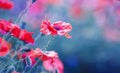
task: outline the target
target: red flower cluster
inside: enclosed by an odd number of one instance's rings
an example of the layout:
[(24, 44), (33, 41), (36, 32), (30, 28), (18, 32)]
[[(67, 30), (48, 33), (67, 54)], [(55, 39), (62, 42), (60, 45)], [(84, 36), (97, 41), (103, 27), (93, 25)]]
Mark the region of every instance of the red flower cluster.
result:
[(52, 34), (51, 35), (53, 36), (58, 35), (64, 36), (63, 35), (67, 37), (67, 38), (71, 38), (71, 36), (67, 33), (70, 32), (72, 30), (72, 26), (68, 23), (67, 23), (60, 21), (56, 22), (53, 24), (52, 25), (48, 19), (47, 19), (43, 21), (41, 25), (41, 30), (40, 30), (43, 34), (48, 35)]
[(16, 25), (4, 20), (0, 20), (0, 31), (3, 32), (10, 32), (10, 36), (11, 35), (27, 43), (34, 43), (34, 39), (32, 37), (32, 32), (29, 32), (25, 30), (20, 29), (20, 27)]
[(4, 0), (0, 0), (0, 8), (4, 9), (9, 10), (13, 8), (13, 3), (9, 1)]
[[(53, 51), (50, 51), (46, 53), (42, 52), (38, 47), (36, 50), (31, 50), (28, 52), (26, 52), (23, 54), (22, 55), (23, 60), (24, 58), (29, 57), (32, 64), (33, 66), (36, 62), (35, 58), (39, 58), (43, 63), (43, 65), (46, 70), (54, 72), (56, 69), (58, 72), (59, 73), (63, 73), (63, 68), (64, 70), (63, 65), (63, 64), (59, 58), (57, 53)], [(25, 60), (24, 59), (24, 61), (25, 61)]]
[(5, 41), (5, 40), (0, 37), (0, 56), (5, 56), (9, 53), (11, 46), (10, 44)]

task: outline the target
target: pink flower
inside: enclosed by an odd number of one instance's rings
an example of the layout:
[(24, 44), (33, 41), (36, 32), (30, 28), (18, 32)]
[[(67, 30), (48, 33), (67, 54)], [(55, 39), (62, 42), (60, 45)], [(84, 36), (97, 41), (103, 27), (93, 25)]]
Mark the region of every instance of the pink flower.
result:
[(49, 20), (44, 20), (41, 25), (41, 30), (40, 30), (43, 34), (50, 35), (50, 34), (54, 36), (55, 35), (57, 35), (57, 31), (51, 24)]
[(58, 35), (63, 35), (67, 37), (67, 38), (71, 38), (71, 36), (67, 33), (70, 32), (72, 30), (72, 26), (68, 23), (66, 23), (61, 21), (57, 21), (59, 22), (55, 22), (53, 25), (53, 26), (57, 31)]
[[(56, 69), (58, 72), (59, 73), (63, 73), (64, 68), (63, 64), (59, 58), (57, 53), (53, 51), (45, 52), (44, 54), (44, 52), (39, 49), (41, 48), (37, 48), (34, 50), (31, 49), (29, 52), (24, 52), (26, 53), (21, 54), (23, 59), (27, 57), (29, 57), (32, 64), (33, 66), (36, 62), (36, 60), (34, 59), (39, 58), (43, 63), (43, 65), (46, 70), (54, 72)], [(18, 55), (18, 59), (20, 56), (21, 55)], [(26, 59), (24, 61), (26, 64)]]
[(7, 22), (9, 21), (4, 20), (0, 20), (0, 28), (2, 31), (9, 32), (11, 28), (11, 23)]
[(9, 1), (4, 1), (0, 0), (0, 8), (4, 9), (9, 10), (13, 8), (13, 3)]
[(10, 36), (11, 35), (27, 43), (34, 43), (34, 39), (32, 37), (32, 32), (29, 32), (25, 30), (20, 29), (20, 27), (5, 20), (0, 20), (0, 29), (1, 31), (0, 32), (3, 32), (1, 33), (6, 32), (10, 32)]
[(56, 69), (58, 72), (59, 73), (63, 73), (64, 68), (63, 64), (59, 58), (57, 53), (53, 51), (51, 51), (44, 54), (45, 55), (48, 57), (45, 59), (44, 58), (44, 55), (43, 57), (44, 60), (42, 60), (43, 61), (43, 65), (46, 70), (51, 71), (53, 72), (51, 73), (54, 73)]
[(50, 35), (50, 34), (54, 36), (57, 35), (63, 36), (63, 35), (67, 37), (67, 38), (71, 38), (71, 36), (67, 33), (70, 32), (72, 30), (72, 26), (68, 23), (67, 23), (60, 21), (56, 22), (53, 24), (52, 25), (48, 19), (47, 19), (43, 21), (41, 25), (41, 30), (40, 30), (43, 34)]
[(5, 40), (0, 37), (0, 56), (5, 56), (9, 53), (11, 45), (5, 41)]
[[(40, 60), (42, 60), (44, 68), (49, 71), (52, 71), (52, 73), (54, 73), (55, 70), (57, 70), (58, 71), (58, 73), (63, 73), (64, 67), (63, 64), (59, 58), (57, 53), (53, 51), (49, 51), (44, 53), (44, 52), (41, 51), (39, 53), (37, 53), (37, 56), (39, 54), (39, 56), (38, 56)], [(39, 53), (40, 53), (40, 54)]]
[(34, 38), (32, 36), (33, 33), (31, 32), (29, 32), (25, 30), (21, 30), (20, 34), (19, 39), (24, 41), (25, 42), (30, 43), (34, 43)]
[(63, 64), (59, 58), (52, 58), (54, 59), (49, 59), (43, 62), (43, 65), (46, 70), (51, 71), (53, 72), (51, 73), (54, 73), (56, 69), (58, 73), (64, 73), (63, 70)]
[[(36, 60), (34, 59), (38, 58), (39, 55), (39, 58), (42, 54), (42, 53), (38, 47), (36, 50), (31, 49), (30, 51), (20, 54), (18, 54), (18, 56), (19, 60), (21, 55), (22, 55), (22, 59), (27, 58), (25, 57), (29, 57), (29, 58), (31, 62), (32, 66), (36, 63)], [(26, 63), (26, 60), (23, 61)]]

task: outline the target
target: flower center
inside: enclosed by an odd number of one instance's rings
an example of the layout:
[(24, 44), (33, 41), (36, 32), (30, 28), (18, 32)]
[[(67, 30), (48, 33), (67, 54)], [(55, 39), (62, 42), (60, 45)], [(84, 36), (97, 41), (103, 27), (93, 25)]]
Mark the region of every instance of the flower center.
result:
[(58, 27), (53, 27), (57, 30), (60, 30), (60, 28)]

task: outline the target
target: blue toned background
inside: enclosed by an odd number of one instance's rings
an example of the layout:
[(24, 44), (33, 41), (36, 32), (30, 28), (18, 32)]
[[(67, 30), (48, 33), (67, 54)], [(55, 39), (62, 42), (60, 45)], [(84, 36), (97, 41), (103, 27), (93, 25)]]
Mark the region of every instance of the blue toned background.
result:
[[(22, 18), (22, 21), (19, 23), (22, 24), (23, 22), (27, 23), (26, 28), (27, 30), (35, 32), (34, 37), (39, 33), (39, 27), (41, 23), (42, 19), (49, 18), (52, 22), (61, 20), (66, 22), (71, 23), (71, 24), (73, 28), (71, 32), (70, 33), (72, 37), (71, 39), (67, 39), (64, 37), (57, 36), (52, 42), (49, 47), (48, 50), (54, 50), (58, 53), (60, 58), (63, 62), (64, 63), (65, 73), (120, 73), (120, 24), (120, 2), (116, 0), (110, 0), (113, 1), (107, 0), (46, 0), (47, 3), (41, 3), (37, 5), (42, 7), (38, 8), (38, 13), (31, 14), (33, 12), (28, 9), (28, 10)], [(20, 13), (25, 9), (27, 5), (29, 0), (10, 0), (14, 2), (14, 6), (12, 10), (9, 11), (0, 9), (0, 16), (3, 20), (4, 19), (10, 20), (8, 19), (16, 20)], [(47, 42), (49, 39), (48, 35), (47, 37), (41, 38), (36, 43), (34, 47), (38, 47), (42, 48)]]

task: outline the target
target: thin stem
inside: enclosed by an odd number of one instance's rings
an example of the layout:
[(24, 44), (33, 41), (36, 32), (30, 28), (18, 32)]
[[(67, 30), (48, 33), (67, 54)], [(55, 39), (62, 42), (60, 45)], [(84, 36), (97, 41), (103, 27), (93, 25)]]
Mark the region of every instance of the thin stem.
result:
[[(8, 31), (6, 35), (3, 35), (3, 37), (2, 41), (0, 45), (0, 50), (1, 48), (3, 43), (3, 39), (4, 41), (6, 37), (11, 33), (12, 29), (12, 27), (9, 32)], [(10, 36), (10, 38), (11, 38), (11, 37)]]
[(26, 73), (25, 72), (28, 66), (26, 66), (22, 73)]
[[(42, 52), (45, 52), (48, 47), (49, 49), (49, 46), (51, 43), (54, 37), (52, 36), (51, 36), (47, 44), (43, 50), (45, 50)], [(36, 63), (31, 69), (28, 73), (30, 73), (37, 64), (38, 66), (38, 64), (40, 60), (39, 59)], [(43, 56), (42, 54), (42, 56), (41, 59)]]
[(34, 66), (30, 69), (28, 73), (32, 73), (31, 72), (34, 68), (37, 64), (38, 66), (38, 64), (40, 61), (39, 59)]
[[(40, 32), (36, 38), (35, 36), (35, 43), (42, 35)], [(22, 50), (28, 47), (30, 44), (27, 44), (20, 49)]]
[[(10, 31), (5, 35), (3, 37), (0, 47), (1, 50), (3, 48), (1, 48), (3, 44), (3, 39), (4, 41), (7, 36), (8, 36), (12, 29), (10, 29)], [(12, 39), (12, 36), (9, 38)], [(10, 54), (10, 53), (11, 52), (7, 53)], [(1, 64), (4, 65), (4, 64), (5, 63)], [(10, 59), (9, 57), (8, 59)], [(11, 51), (12, 51), (12, 50), (11, 49)], [(0, 61), (0, 63), (1, 63), (1, 62)], [(1, 70), (2, 70), (2, 69), (1, 68)]]
[(44, 48), (41, 50), (46, 51), (47, 49), (47, 47), (48, 49), (50, 45), (54, 38), (55, 37), (51, 36), (48, 42)]
[(42, 35), (40, 32), (39, 34), (35, 39), (36, 42)]
[[(26, 47), (30, 45), (28, 44), (26, 45), (22, 48), (20, 50), (16, 51), (12, 58), (10, 60), (14, 58), (17, 54), (19, 52), (26, 48)], [(36, 42), (37, 40), (38, 39), (42, 36), (41, 35), (40, 33), (35, 39)], [(33, 55), (34, 55), (34, 54), (33, 53)], [(24, 60), (24, 59), (23, 58), (23, 60)], [(6, 66), (7, 66), (7, 65), (6, 64)], [(8, 68), (8, 70), (9, 70), (9, 69)]]
[[(44, 49), (46, 50), (49, 46), (53, 39), (53, 37), (50, 37), (50, 39)], [(36, 63), (31, 69), (28, 73), (30, 73), (37, 64), (38, 66), (38, 64), (40, 60), (39, 59)], [(17, 62), (11, 65), (14, 65), (26, 59), (25, 57), (24, 59), (22, 59)], [(35, 54), (31, 54), (30, 56), (32, 56), (36, 54), (35, 52)], [(43, 53), (42, 52), (41, 59), (43, 57)], [(9, 70), (8, 68), (7, 72)]]
[(6, 35), (3, 35), (2, 40), (1, 44), (0, 42), (1, 46), (0, 44), (0, 50), (3, 44), (3, 40), (5, 40), (5, 38), (9, 35), (9, 31)]
[(16, 20), (16, 22), (18, 22), (19, 23), (24, 15), (26, 13), (33, 3), (31, 1), (31, 4), (22, 11), (24, 12), (21, 12), (21, 13)]
[[(20, 59), (20, 60), (14, 63), (12, 65), (18, 64), (17, 63), (21, 62), (21, 61), (25, 60), (27, 57), (25, 57), (24, 59)], [(34, 53), (34, 54), (29, 55), (30, 58), (32, 56), (38, 53)], [(41, 55), (40, 60), (43, 57), (43, 52), (42, 55)], [(39, 52), (38, 52), (39, 53)]]
[[(30, 69), (28, 73), (30, 73), (36, 65), (39, 65), (37, 64), (41, 61), (39, 60), (38, 59), (36, 63), (31, 69), (31, 71)], [(43, 52), (41, 56), (39, 59), (42, 59), (43, 57)]]
[[(11, 57), (10, 57), (8, 61), (6, 63), (1, 70), (1, 71), (7, 66), (9, 61), (13, 59), (16, 55), (15, 55)], [(15, 54), (18, 48), (21, 43), (20, 44), (19, 43), (15, 49)], [(10, 67), (9, 65), (8, 69)]]

